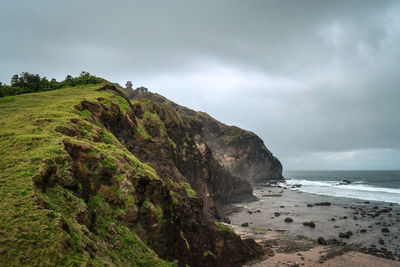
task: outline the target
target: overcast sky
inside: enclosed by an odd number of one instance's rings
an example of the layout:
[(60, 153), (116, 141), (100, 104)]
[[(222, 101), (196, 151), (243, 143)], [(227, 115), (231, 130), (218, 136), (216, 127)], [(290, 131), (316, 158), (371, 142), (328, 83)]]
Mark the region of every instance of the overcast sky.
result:
[(190, 108), (205, 111), (220, 121), (253, 131), (263, 139), (266, 145), (282, 162), (285, 170), (312, 169), (400, 169), (400, 1), (231, 1), (187, 1), (131, 1), (86, 1), (0, 0), (0, 81), (8, 83), (13, 74), (26, 71), (63, 80), (67, 74), (77, 75), (83, 70), (123, 85), (130, 79), (135, 86), (144, 86)]

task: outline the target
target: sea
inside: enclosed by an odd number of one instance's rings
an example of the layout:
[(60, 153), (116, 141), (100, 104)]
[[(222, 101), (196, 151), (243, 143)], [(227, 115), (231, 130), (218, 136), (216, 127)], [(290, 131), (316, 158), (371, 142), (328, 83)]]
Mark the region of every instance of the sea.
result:
[[(363, 200), (396, 203), (400, 204), (400, 170), (396, 171), (338, 171), (284, 171), (283, 176), (285, 177), (287, 185), (301, 185), (301, 187), (292, 189), (303, 192), (321, 195), (352, 198)], [(344, 180), (351, 182), (346, 184)]]

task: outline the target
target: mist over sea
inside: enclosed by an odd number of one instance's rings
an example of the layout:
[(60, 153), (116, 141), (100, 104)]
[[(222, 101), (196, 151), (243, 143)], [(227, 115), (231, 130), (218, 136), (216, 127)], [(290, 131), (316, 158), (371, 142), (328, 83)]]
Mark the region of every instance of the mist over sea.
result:
[[(329, 196), (353, 198), (364, 200), (390, 202), (400, 204), (400, 171), (284, 171), (283, 175), (287, 180), (288, 185), (300, 184), (302, 187), (294, 189), (303, 192)], [(344, 179), (352, 182), (348, 184), (343, 183)]]

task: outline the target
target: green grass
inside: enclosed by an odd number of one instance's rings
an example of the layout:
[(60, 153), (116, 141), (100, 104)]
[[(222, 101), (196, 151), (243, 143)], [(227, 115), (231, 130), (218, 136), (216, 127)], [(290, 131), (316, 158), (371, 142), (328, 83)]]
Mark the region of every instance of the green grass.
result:
[[(121, 111), (125, 113), (129, 107), (126, 101), (122, 100), (111, 91), (95, 91), (103, 85), (86, 85), (52, 91), (0, 98), (0, 209), (2, 214), (0, 218), (0, 266), (11, 266), (23, 265), (38, 266), (49, 266), (60, 265), (81, 266), (89, 263), (95, 266), (113, 265), (120, 266), (170, 266), (170, 263), (160, 260), (135, 234), (114, 218), (116, 214), (101, 195), (91, 198), (88, 205), (71, 191), (57, 184), (42, 191), (34, 186), (34, 179), (50, 165), (56, 166), (58, 179), (69, 179), (69, 157), (64, 149), (62, 140), (64, 139), (90, 147), (90, 155), (100, 159), (98, 164), (114, 170), (120, 175), (123, 170), (135, 169), (138, 174), (146, 175), (154, 179), (159, 179), (153, 168), (139, 161), (123, 147), (115, 137), (98, 123), (90, 123), (91, 114), (87, 111), (78, 111), (72, 108), (83, 100), (96, 101), (100, 97), (114, 102), (120, 106)], [(96, 219), (93, 233), (86, 235), (87, 229), (76, 221), (77, 215), (89, 209), (93, 209), (103, 215)], [(71, 128), (71, 119), (77, 120), (82, 139), (67, 137), (54, 130), (59, 126)], [(100, 130), (103, 142), (94, 142), (90, 139), (95, 135), (94, 129)], [(125, 195), (126, 203), (133, 205), (133, 198)], [(78, 191), (84, 190), (83, 184), (78, 184)], [(87, 247), (98, 247), (95, 252), (91, 251)], [(123, 158), (129, 158), (131, 163), (124, 163)], [(116, 184), (122, 180), (115, 178)], [(43, 208), (40, 203), (45, 203)]]
[(185, 189), (187, 196), (193, 198), (197, 198), (197, 194), (191, 187), (189, 183), (184, 183), (186, 182), (180, 184), (185, 188)]
[(143, 115), (143, 118), (146, 119), (153, 120), (151, 121), (156, 122), (160, 121), (160, 120), (157, 114), (153, 113), (154, 112), (145, 111)]
[(219, 230), (229, 232), (234, 233), (234, 230), (231, 228), (217, 221), (214, 222), (215, 224)]

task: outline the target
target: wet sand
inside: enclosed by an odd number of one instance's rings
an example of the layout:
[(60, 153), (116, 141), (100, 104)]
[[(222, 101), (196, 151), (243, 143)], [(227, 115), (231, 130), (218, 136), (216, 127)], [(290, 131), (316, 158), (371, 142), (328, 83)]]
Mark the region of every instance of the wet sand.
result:
[[(263, 262), (255, 263), (251, 266), (292, 266), (297, 263), (301, 266), (343, 266), (339, 262), (348, 262), (347, 266), (400, 266), (400, 214), (400, 205), (381, 202), (366, 201), (355, 199), (315, 195), (278, 187), (260, 187), (253, 190), (259, 201), (243, 202), (219, 208), (222, 217), (227, 217), (231, 221), (231, 225), (240, 236), (253, 238), (258, 242), (273, 251), (274, 255)], [(308, 226), (303, 226), (305, 222), (309, 222)]]

